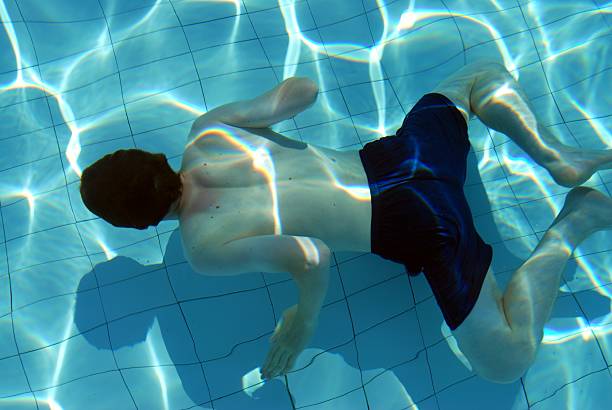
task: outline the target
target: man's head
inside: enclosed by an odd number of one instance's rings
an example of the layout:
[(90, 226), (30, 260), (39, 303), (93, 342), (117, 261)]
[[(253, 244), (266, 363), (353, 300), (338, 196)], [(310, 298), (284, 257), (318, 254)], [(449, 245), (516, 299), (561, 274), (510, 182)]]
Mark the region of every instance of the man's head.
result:
[(170, 167), (164, 154), (154, 154), (137, 149), (127, 150), (119, 150), (100, 159), (84, 170), (81, 179), (80, 192), (84, 203), (90, 211), (115, 226), (142, 229), (157, 225), (168, 213), (172, 204), (181, 197), (182, 189), (181, 176)]

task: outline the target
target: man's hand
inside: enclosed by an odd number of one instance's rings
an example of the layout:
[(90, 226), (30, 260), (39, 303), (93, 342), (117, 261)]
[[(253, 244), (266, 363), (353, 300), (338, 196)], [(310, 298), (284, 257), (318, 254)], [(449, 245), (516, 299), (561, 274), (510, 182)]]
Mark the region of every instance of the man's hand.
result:
[(298, 305), (294, 305), (284, 311), (283, 316), (276, 328), (270, 340), (272, 344), (264, 364), (261, 371), (263, 379), (271, 379), (277, 376), (282, 375), (289, 371), (294, 365), (296, 358), (303, 350), (313, 336), (317, 323), (313, 321), (295, 320)]

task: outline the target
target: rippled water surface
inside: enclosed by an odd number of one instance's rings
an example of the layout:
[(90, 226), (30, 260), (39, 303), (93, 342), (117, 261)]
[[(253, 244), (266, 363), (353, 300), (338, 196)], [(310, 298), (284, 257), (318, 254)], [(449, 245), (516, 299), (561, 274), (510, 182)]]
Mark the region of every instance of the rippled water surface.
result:
[[(291, 138), (336, 149), (359, 149), (368, 141), (394, 132), (415, 102), (442, 79), (465, 64), (485, 58), (503, 63), (519, 81), (544, 124), (568, 145), (592, 148), (612, 147), (611, 3), (603, 1), (447, 0), (382, 1), (378, 0), (165, 0), (0, 0), (0, 327), (0, 409), (353, 409), (600, 409), (612, 401), (612, 312), (612, 233), (598, 233), (580, 245), (564, 274), (556, 304), (535, 364), (518, 383), (497, 386), (474, 376), (456, 349), (423, 276), (408, 279), (402, 267), (370, 254), (334, 253), (329, 290), (317, 333), (289, 376), (261, 385), (258, 375), (276, 319), (298, 296), (289, 275), (249, 274), (233, 277), (204, 277), (193, 272), (185, 261), (175, 220), (144, 231), (115, 228), (86, 211), (78, 191), (81, 170), (108, 152), (133, 147), (166, 154), (178, 170), (189, 127), (196, 116), (221, 104), (258, 95), (290, 76), (306, 76), (318, 82), (321, 92), (314, 107), (273, 127)], [(469, 123), (472, 146), (466, 190), (480, 235), (495, 248), (493, 267), (502, 286), (531, 251), (560, 208), (567, 192), (510, 140), (474, 119)], [(610, 195), (612, 171), (601, 171), (586, 183)]]

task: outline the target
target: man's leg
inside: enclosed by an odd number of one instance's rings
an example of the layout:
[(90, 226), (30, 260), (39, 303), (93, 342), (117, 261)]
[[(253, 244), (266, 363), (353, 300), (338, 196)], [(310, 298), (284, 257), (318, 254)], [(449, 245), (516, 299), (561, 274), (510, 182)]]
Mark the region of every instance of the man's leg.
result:
[(527, 153), (538, 164), (546, 168), (557, 183), (563, 186), (570, 187), (580, 185), (590, 178), (596, 170), (612, 168), (612, 149), (604, 150), (590, 150), (576, 148), (562, 144), (547, 128), (540, 125), (526, 96), (518, 84), (501, 64), (483, 62), (466, 66), (440, 83), (435, 91), (450, 97), (466, 117), (472, 112), (477, 115), (485, 125), (508, 136)]
[(528, 259), (515, 271), (503, 294), (499, 290), (494, 276), (488, 272), (476, 304), (466, 319), (453, 333), (462, 352), (467, 357), (476, 373), (487, 380), (500, 383), (511, 383), (520, 378), (534, 361), (543, 336), (543, 328), (550, 315), (558, 293), (561, 276), (570, 257), (577, 246), (590, 235), (599, 230), (612, 229), (612, 199), (591, 188), (577, 187), (567, 195), (564, 206)]
[(580, 187), (572, 190), (567, 196), (563, 208), (528, 259), (514, 273), (503, 295), (503, 307), (513, 335), (521, 342), (533, 346), (534, 356), (543, 336), (543, 328), (551, 313), (559, 288), (561, 277), (568, 260), (577, 246), (595, 231), (612, 229), (612, 199), (598, 191), (590, 188)]

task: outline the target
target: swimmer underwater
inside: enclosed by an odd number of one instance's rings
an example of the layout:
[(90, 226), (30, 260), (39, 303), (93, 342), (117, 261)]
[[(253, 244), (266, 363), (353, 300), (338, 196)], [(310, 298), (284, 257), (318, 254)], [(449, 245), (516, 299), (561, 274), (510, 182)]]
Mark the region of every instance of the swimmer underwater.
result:
[[(288, 373), (313, 336), (328, 286), (331, 255), (337, 251), (370, 252), (404, 265), (409, 276), (424, 273), (445, 320), (475, 373), (492, 382), (509, 383), (521, 377), (534, 361), (559, 288), (561, 275), (575, 248), (594, 232), (612, 229), (612, 199), (597, 190), (580, 186), (598, 170), (612, 168), (612, 150), (588, 150), (565, 145), (547, 128), (541, 125), (523, 90), (501, 64), (480, 62), (462, 68), (417, 102), (394, 135), (369, 142), (360, 150), (336, 150), (292, 140), (268, 129), (271, 125), (291, 118), (316, 102), (318, 85), (306, 78), (292, 77), (257, 98), (222, 105), (198, 117), (193, 123), (178, 174), (169, 165), (165, 155), (130, 149), (108, 154), (84, 170), (79, 191), (87, 209), (115, 226), (142, 229), (157, 225), (162, 220), (178, 220), (186, 259), (194, 270), (205, 275), (235, 275), (252, 272), (290, 273), (299, 291), (299, 303), (287, 309), (272, 335), (270, 348), (260, 371), (266, 380)], [(466, 124), (475, 114), (485, 125), (508, 136), (561, 186), (571, 188), (560, 211), (528, 259), (513, 274), (505, 290), (501, 291), (491, 270), (492, 248), (478, 235), (463, 191), (466, 175), (466, 160), (470, 145)]]

